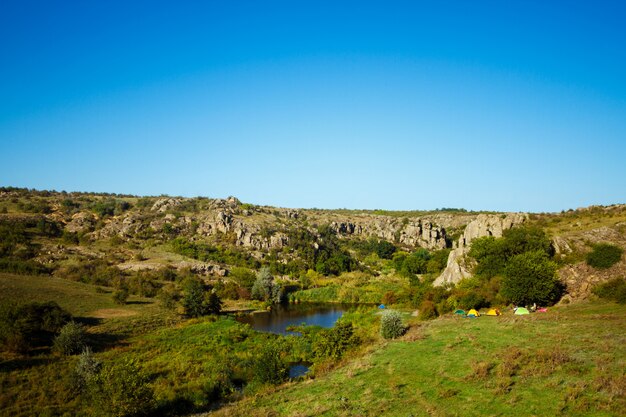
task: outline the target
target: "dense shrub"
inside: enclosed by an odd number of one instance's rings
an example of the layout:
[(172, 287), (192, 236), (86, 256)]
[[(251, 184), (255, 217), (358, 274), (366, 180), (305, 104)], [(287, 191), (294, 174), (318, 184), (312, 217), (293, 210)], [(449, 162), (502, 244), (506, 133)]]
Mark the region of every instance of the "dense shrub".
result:
[(261, 383), (277, 384), (283, 382), (288, 377), (288, 367), (282, 358), (282, 345), (277, 341), (269, 341), (262, 346), (261, 350), (254, 363), (254, 379)]
[(435, 318), (438, 316), (437, 310), (434, 302), (430, 300), (424, 300), (418, 307), (419, 313), (418, 318), (421, 320), (427, 320)]
[(71, 319), (71, 315), (53, 302), (39, 303), (34, 302), (25, 304), (0, 303), (0, 343), (5, 349), (19, 352), (26, 351), (32, 347), (51, 345), (55, 334)]
[(243, 251), (233, 248), (218, 246), (213, 246), (208, 244), (202, 243), (191, 242), (185, 238), (181, 237), (171, 240), (171, 250), (175, 253), (205, 262), (214, 262), (242, 267), (255, 268), (260, 267), (259, 263), (249, 252)]
[(392, 310), (388, 310), (383, 312), (381, 319), (380, 330), (381, 335), (386, 339), (394, 339), (403, 335), (407, 331), (407, 326), (403, 323), (402, 316), (398, 311)]
[(359, 341), (358, 337), (354, 333), (353, 323), (338, 321), (333, 328), (321, 331), (316, 337), (313, 348), (314, 356), (321, 358), (327, 358), (338, 359), (342, 357), (346, 350), (353, 346), (358, 345)]
[(599, 297), (610, 300), (614, 301), (621, 304), (626, 304), (626, 279), (617, 277), (606, 282), (601, 284), (596, 285), (592, 290), (593, 293)]
[(59, 335), (54, 339), (54, 350), (65, 355), (70, 355), (79, 353), (86, 347), (87, 341), (87, 335), (84, 326), (81, 324), (71, 321), (61, 328)]
[(534, 251), (520, 254), (511, 258), (506, 267), (501, 285), (501, 291), (502, 295), (511, 302), (520, 305), (528, 305), (534, 303), (541, 305), (547, 305), (552, 304), (560, 298), (563, 292), (563, 286), (556, 276), (557, 265), (549, 259), (547, 254), (542, 251)]
[(97, 408), (103, 410), (109, 415), (122, 417), (127, 416), (148, 415), (155, 405), (154, 393), (148, 382), (150, 378), (138, 366), (134, 360), (122, 359), (121, 361), (104, 365), (89, 384), (89, 393)]
[(170, 310), (174, 310), (176, 308), (178, 300), (180, 297), (180, 295), (176, 288), (174, 284), (168, 284), (160, 289), (157, 295), (157, 297), (161, 303), (163, 307)]
[(593, 249), (586, 257), (587, 264), (595, 268), (605, 269), (609, 268), (621, 260), (623, 249), (617, 246), (605, 243), (601, 243), (593, 245)]
[(123, 287), (115, 291), (113, 295), (113, 301), (117, 304), (121, 305), (125, 305), (127, 301), (129, 296), (129, 292), (127, 288)]

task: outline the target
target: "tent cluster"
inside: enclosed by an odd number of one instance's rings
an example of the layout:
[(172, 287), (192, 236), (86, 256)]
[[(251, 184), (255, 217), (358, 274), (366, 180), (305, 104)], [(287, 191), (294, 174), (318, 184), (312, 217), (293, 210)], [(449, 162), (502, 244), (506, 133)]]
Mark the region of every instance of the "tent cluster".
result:
[[(467, 312), (461, 309), (457, 309), (453, 314), (468, 318), (473, 318), (480, 317), (481, 313), (475, 309), (471, 309)], [(527, 315), (531, 313), (527, 308), (521, 307), (514, 307), (514, 315)], [(499, 316), (503, 314), (499, 309), (495, 308), (490, 308), (486, 314), (484, 315), (489, 316)], [(539, 312), (547, 312), (547, 308), (543, 308), (536, 310)]]

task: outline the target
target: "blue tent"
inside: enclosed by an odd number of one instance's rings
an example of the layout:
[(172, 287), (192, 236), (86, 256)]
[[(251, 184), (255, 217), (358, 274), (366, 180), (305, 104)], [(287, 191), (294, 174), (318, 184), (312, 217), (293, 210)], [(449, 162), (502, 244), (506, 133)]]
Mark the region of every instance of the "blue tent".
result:
[(387, 307), (383, 304), (381, 304), (377, 307), (380, 309), (384, 309)]

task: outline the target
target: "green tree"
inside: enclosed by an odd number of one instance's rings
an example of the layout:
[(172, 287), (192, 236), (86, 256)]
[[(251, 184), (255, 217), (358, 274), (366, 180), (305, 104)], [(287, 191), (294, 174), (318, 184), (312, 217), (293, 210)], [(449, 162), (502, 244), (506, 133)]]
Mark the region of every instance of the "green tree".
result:
[(547, 305), (552, 304), (560, 298), (563, 292), (563, 287), (556, 275), (557, 266), (555, 262), (551, 261), (545, 251), (537, 250), (538, 251), (526, 252), (512, 257), (505, 268), (501, 286), (501, 294), (508, 300), (519, 305), (528, 305), (534, 303), (541, 305)]
[(184, 295), (182, 300), (182, 304), (185, 310), (185, 314), (190, 317), (199, 317), (209, 313), (205, 300), (205, 292), (204, 283), (198, 278), (194, 276), (187, 277), (183, 284)]
[(256, 280), (253, 285), (251, 294), (254, 299), (260, 300), (273, 303), (280, 303), (283, 297), (282, 288), (274, 280), (274, 278), (267, 267), (263, 267), (257, 274)]

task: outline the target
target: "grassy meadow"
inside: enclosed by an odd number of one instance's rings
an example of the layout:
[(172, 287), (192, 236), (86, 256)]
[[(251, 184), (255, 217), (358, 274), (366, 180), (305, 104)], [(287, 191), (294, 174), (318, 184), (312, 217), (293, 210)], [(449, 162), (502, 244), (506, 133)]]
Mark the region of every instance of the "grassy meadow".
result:
[(424, 323), (413, 322), (408, 334), (400, 340), (384, 342), (370, 352), (348, 363), (340, 369), (304, 382), (285, 385), (274, 392), (249, 398), (217, 412), (216, 416), (361, 416), (374, 415), (397, 416), (509, 416), (513, 415), (614, 416), (623, 415), (626, 405), (626, 307), (618, 305), (596, 302), (553, 308), (544, 314), (536, 313), (529, 316), (513, 316), (511, 311), (500, 317), (483, 317), (472, 319), (448, 316)]

